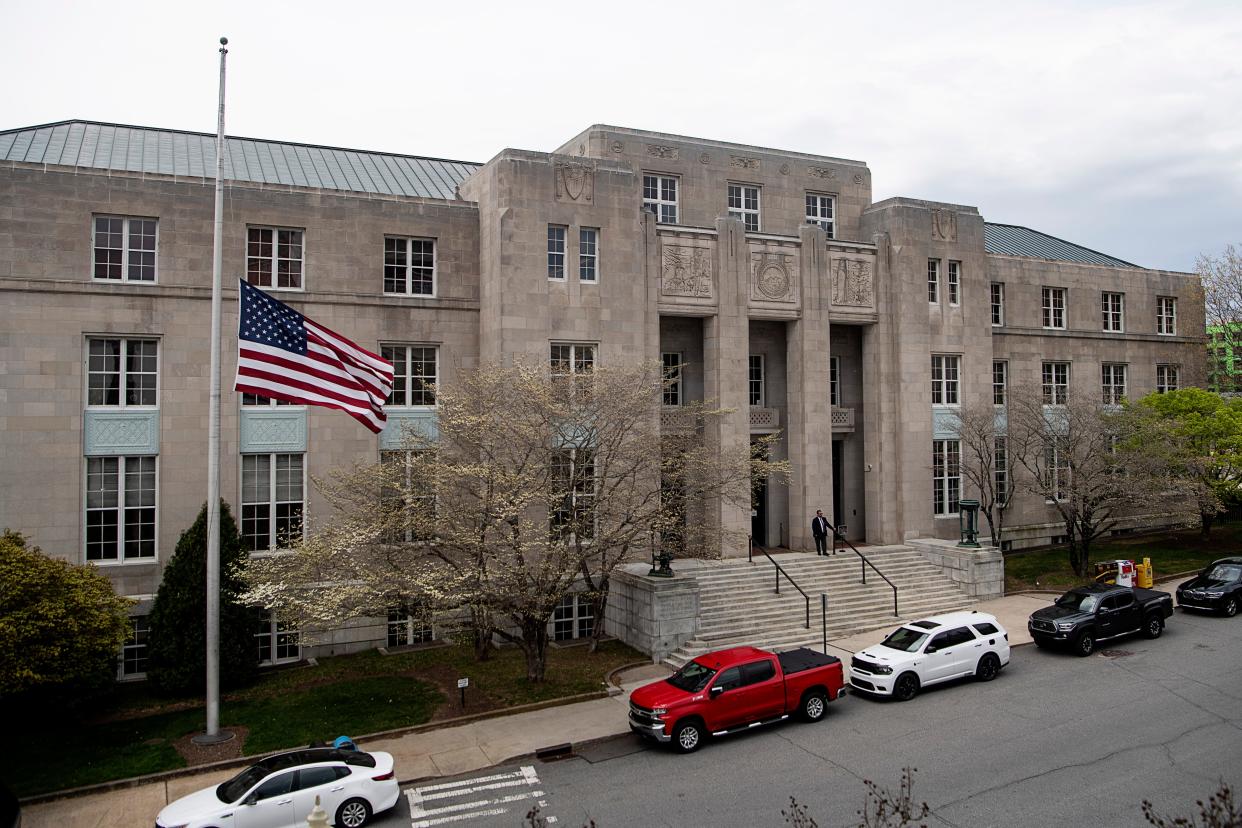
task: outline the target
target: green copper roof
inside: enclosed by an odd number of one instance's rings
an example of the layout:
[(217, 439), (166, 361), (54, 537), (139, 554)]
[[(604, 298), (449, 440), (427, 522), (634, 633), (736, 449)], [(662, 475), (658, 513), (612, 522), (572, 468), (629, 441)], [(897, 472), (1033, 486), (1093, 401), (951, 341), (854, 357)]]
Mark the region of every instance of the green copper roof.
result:
[(1006, 224), (984, 223), (986, 252), (994, 254), (1130, 268), (1140, 268), (1140, 266), (1025, 227)]

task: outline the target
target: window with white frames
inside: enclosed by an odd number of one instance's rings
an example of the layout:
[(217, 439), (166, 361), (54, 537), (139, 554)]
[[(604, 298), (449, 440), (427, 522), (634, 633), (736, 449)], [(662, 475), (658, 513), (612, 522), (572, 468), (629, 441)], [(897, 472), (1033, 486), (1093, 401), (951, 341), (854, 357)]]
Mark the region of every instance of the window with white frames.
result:
[(682, 406), (682, 373), (683, 369), (682, 354), (673, 352), (663, 352), (662, 357), (663, 373), (663, 406)]
[[(416, 477), (415, 468), (420, 452), (409, 450), (380, 451), (380, 462), (392, 476), (385, 475), (385, 485), (381, 488), (380, 499), (384, 516), (404, 504), (405, 511), (401, 512), (404, 523), (385, 533), (384, 540), (389, 543), (401, 543), (427, 539), (429, 522), (434, 521), (437, 503), (434, 490), (426, 480)], [(425, 527), (422, 534), (417, 527)]]
[(1071, 472), (1067, 454), (1058, 444), (1056, 438), (1048, 440), (1045, 444), (1045, 454), (1044, 458), (1045, 470), (1049, 483), (1048, 490), (1056, 501), (1064, 500), (1070, 483), (1070, 476)]
[(1042, 327), (1050, 329), (1065, 329), (1066, 288), (1044, 287), (1041, 289), (1042, 299)]
[(95, 216), (93, 224), (93, 279), (104, 281), (121, 281), (152, 282), (156, 281), (156, 260), (158, 219), (116, 216)]
[(961, 262), (951, 260), (947, 262), (946, 282), (948, 297), (948, 303), (952, 306), (960, 305), (960, 278)]
[(394, 295), (435, 296), (436, 240), (427, 238), (384, 237), (384, 293)]
[(678, 224), (678, 199), (679, 181), (677, 177), (651, 174), (643, 174), (642, 209), (655, 214), (659, 223)]
[(992, 372), (993, 402), (994, 406), (1002, 406), (1007, 405), (1008, 363), (1006, 360), (994, 360)]
[(584, 227), (579, 230), (579, 280), (583, 282), (597, 282), (599, 278), (599, 253), (598, 249), (599, 237), (599, 229)]
[(245, 548), (253, 553), (285, 547), (290, 540), (301, 537), (305, 499), (304, 471), (305, 455), (301, 453), (282, 453), (278, 454), (242, 454), (242, 509), (241, 532)]
[(1163, 296), (1157, 296), (1157, 333), (1163, 335), (1176, 335), (1176, 329), (1177, 315), (1176, 311), (1177, 301), (1175, 297)]
[(1004, 326), (1004, 284), (992, 282), (990, 286), (991, 320), (991, 325), (995, 327)]
[(547, 277), (551, 280), (559, 280), (563, 281), (566, 277), (565, 271), (566, 259), (566, 243), (567, 227), (558, 225), (548, 225), (547, 234)]
[(594, 453), (588, 448), (571, 448), (553, 452), (551, 466), (553, 491), (560, 502), (550, 513), (550, 529), (554, 534), (589, 540), (595, 536), (595, 499), (597, 488), (596, 470)]
[(1104, 363), (1101, 366), (1102, 399), (1103, 405), (1120, 405), (1126, 395), (1126, 364)]
[(839, 357), (830, 357), (829, 366), (829, 386), (830, 406), (837, 407), (841, 406), (840, 385), (840, 362)]
[(242, 406), (247, 408), (260, 407), (271, 407), (296, 405), (287, 401), (269, 398), (258, 394), (248, 393), (242, 393)]
[(402, 407), (434, 406), (436, 402), (435, 388), (438, 366), (438, 350), (437, 346), (415, 345), (381, 345), (381, 356), (394, 365), (393, 389), (386, 402), (387, 406)]
[(1007, 436), (995, 436), (994, 441), (993, 466), (994, 476), (994, 487), (995, 503), (1004, 504), (1009, 494), (1009, 469), (1007, 449)]
[(554, 387), (570, 389), (581, 395), (589, 394), (592, 387), (591, 377), (594, 370), (596, 351), (596, 346), (592, 344), (562, 343), (552, 343), (550, 347), (550, 375)]
[(929, 303), (939, 303), (939, 280), (940, 260), (936, 259), (928, 259), (928, 289)]
[(960, 402), (959, 390), (960, 380), (960, 356), (932, 354), (931, 359), (932, 405), (955, 406)]
[(257, 622), (254, 636), (256, 640), (258, 663), (262, 665), (290, 662), (300, 660), (300, 637), (295, 623), (278, 619), (270, 610), (263, 609)]
[(1158, 364), (1156, 367), (1156, 393), (1164, 393), (1179, 390), (1179, 366), (1170, 364)]
[(304, 260), (303, 231), (299, 229), (268, 227), (247, 227), (247, 281), (252, 285), (262, 288), (298, 290), (303, 289), (303, 268)]
[(831, 195), (812, 193), (806, 193), (806, 223), (815, 224), (823, 228), (828, 239), (835, 238), (835, 197)]
[(1124, 294), (1112, 292), (1101, 292), (1102, 330), (1106, 332), (1124, 332)]
[(1069, 367), (1069, 362), (1043, 362), (1041, 372), (1042, 380), (1043, 405), (1066, 405), (1068, 397)]
[(89, 338), (87, 345), (87, 405), (91, 407), (155, 407), (158, 403), (158, 340), (129, 338)]
[(127, 636), (122, 648), (120, 663), (120, 679), (125, 680), (141, 679), (146, 676), (148, 664), (148, 648), (150, 628), (148, 616), (129, 616)]
[(765, 393), (764, 356), (759, 354), (749, 354), (748, 384), (749, 406), (764, 407)]
[(591, 604), (585, 596), (570, 594), (562, 597), (555, 608), (552, 623), (552, 636), (554, 641), (564, 641), (590, 637), (594, 630), (594, 618)]
[(758, 232), (760, 228), (760, 188), (752, 185), (736, 184), (728, 184), (728, 212), (731, 217), (743, 220), (745, 230), (749, 232)]
[(102, 563), (150, 562), (156, 558), (157, 516), (157, 458), (153, 456), (130, 457), (86, 457), (86, 561)]
[(933, 440), (933, 513), (937, 516), (949, 516), (958, 514), (961, 482), (960, 471), (960, 440)]
[(433, 629), (424, 606), (417, 603), (408, 603), (395, 607), (390, 607), (387, 612), (387, 647), (392, 648), (432, 642), (434, 638)]

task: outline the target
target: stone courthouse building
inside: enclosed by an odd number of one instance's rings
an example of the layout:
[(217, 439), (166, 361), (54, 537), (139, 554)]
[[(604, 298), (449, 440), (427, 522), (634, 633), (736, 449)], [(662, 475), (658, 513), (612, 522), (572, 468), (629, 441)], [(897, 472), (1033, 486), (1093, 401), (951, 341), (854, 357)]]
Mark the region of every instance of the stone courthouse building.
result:
[[(780, 430), (779, 452), (793, 464), (789, 485), (771, 483), (747, 510), (723, 505), (717, 519), (771, 547), (812, 548), (808, 520), (820, 507), (856, 540), (888, 544), (918, 537), (956, 537), (961, 486), (951, 414), (959, 404), (1003, 402), (1010, 386), (1042, 384), (1056, 394), (1069, 387), (1110, 400), (1203, 381), (1204, 301), (1196, 275), (1144, 268), (1019, 226), (987, 223), (976, 207), (907, 198), (872, 201), (872, 173), (864, 162), (607, 126), (592, 126), (549, 153), (506, 149), (484, 164), (238, 138), (229, 139), (223, 244), (225, 279), (223, 381), (228, 390), (235, 366), (236, 278), (247, 278), (321, 323), (394, 360), (398, 376), (386, 431), (377, 438), (341, 412), (281, 405), (225, 392), (222, 414), (222, 488), (253, 551), (267, 550), (321, 507), (309, 478), (398, 447), (399, 428), (410, 420), (434, 428), (432, 382), (449, 385), (463, 368), (521, 355), (566, 373), (621, 361), (660, 360), (679, 381), (665, 394), (664, 424), (675, 429), (679, 404), (710, 398), (734, 411), (714, 426), (723, 445), (743, 447), (754, 436)], [(148, 599), (158, 586), (161, 566), (204, 501), (213, 223), (214, 135), (68, 120), (0, 133), (0, 525), (23, 531), (49, 554), (97, 564), (124, 594)], [(1019, 493), (1007, 519), (1015, 546), (1043, 543), (1062, 532), (1049, 506)], [(255, 634), (268, 661), (297, 657), (296, 637), (273, 618)], [(430, 634), (396, 612), (387, 626), (389, 644)], [(570, 600), (557, 617), (557, 634), (577, 635), (580, 609)], [(141, 673), (141, 648), (133, 642), (126, 672)], [(744, 541), (721, 552), (745, 555)]]

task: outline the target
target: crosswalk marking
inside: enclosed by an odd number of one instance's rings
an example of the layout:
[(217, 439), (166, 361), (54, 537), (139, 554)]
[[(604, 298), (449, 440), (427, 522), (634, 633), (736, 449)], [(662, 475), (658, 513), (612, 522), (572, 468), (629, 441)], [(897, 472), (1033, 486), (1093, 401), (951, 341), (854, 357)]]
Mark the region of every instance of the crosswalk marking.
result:
[[(517, 771), (490, 775), (408, 789), (404, 791), (410, 806), (411, 828), (424, 828), (481, 817), (495, 816), (507, 813), (511, 805), (528, 800), (535, 799), (541, 807), (546, 807), (546, 791), (535, 789), (491, 798), (473, 799), (452, 804), (439, 804), (443, 801), (461, 797), (472, 797), (480, 793), (524, 786), (535, 788), (541, 783), (533, 766), (521, 766)], [(549, 817), (548, 822), (554, 822), (555, 818)]]

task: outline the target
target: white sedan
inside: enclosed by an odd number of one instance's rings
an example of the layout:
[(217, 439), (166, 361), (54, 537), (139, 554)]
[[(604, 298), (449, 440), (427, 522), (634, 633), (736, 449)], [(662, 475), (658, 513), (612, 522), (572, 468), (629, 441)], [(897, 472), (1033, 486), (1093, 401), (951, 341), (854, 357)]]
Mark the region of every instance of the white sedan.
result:
[(969, 676), (985, 681), (993, 680), (1010, 660), (1010, 647), (1007, 633), (994, 616), (976, 611), (964, 611), (910, 622), (900, 627), (878, 645), (868, 647), (853, 656), (850, 668), (850, 683), (853, 689), (876, 695), (887, 695), (901, 701), (912, 699), (922, 687)]
[(338, 828), (359, 828), (367, 823), (373, 814), (393, 808), (399, 796), (392, 755), (385, 752), (370, 753), (332, 748), (308, 748), (267, 757), (218, 786), (199, 791), (170, 803), (158, 815), (155, 828), (303, 828), (318, 796), (323, 809)]

